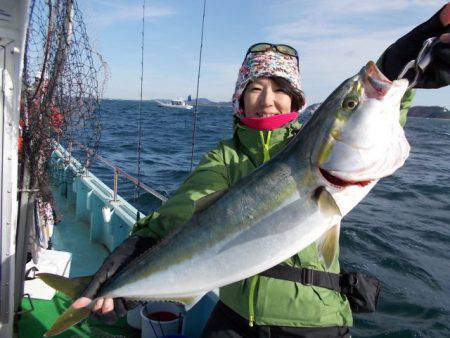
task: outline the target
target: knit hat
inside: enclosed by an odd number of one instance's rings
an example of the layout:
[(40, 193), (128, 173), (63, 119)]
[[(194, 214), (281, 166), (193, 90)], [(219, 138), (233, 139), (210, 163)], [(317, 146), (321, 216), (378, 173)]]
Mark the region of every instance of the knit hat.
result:
[(301, 86), (298, 63), (296, 58), (270, 49), (270, 50), (264, 52), (250, 53), (246, 56), (239, 71), (234, 94), (232, 98), (233, 110), (234, 114), (238, 117), (243, 117), (243, 112), (239, 105), (240, 98), (248, 83), (253, 80), (260, 77), (273, 77), (275, 76), (285, 78), (299, 93), (303, 99), (303, 103), (305, 103), (305, 98)]

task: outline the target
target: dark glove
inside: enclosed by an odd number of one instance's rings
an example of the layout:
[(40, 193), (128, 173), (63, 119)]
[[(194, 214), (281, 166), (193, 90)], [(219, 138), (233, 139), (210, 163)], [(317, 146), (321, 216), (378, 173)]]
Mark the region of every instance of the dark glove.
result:
[[(94, 299), (102, 285), (111, 277), (135, 258), (139, 256), (151, 247), (156, 244), (156, 240), (150, 237), (145, 237), (134, 235), (132, 235), (122, 242), (104, 261), (100, 268), (95, 274), (87, 287), (80, 296)], [(138, 305), (138, 301), (130, 301), (123, 298), (114, 298), (114, 310), (106, 314), (102, 315), (96, 313), (94, 317), (101, 318), (108, 322), (113, 322), (118, 318), (123, 317), (127, 312)]]
[[(410, 32), (398, 40), (388, 48), (384, 55), (382, 66), (383, 73), (391, 80), (395, 80), (408, 62), (416, 58), (425, 40), (431, 37), (439, 37), (445, 33), (450, 33), (450, 26), (447, 22), (446, 26), (441, 22), (440, 15), (443, 10), (450, 11), (450, 4), (447, 4), (428, 20), (415, 28)], [(418, 81), (414, 88), (438, 88), (446, 86), (450, 84), (450, 43), (439, 42), (432, 48), (432, 61), (425, 70), (425, 72), (419, 76)], [(405, 77), (411, 82), (415, 75), (413, 70), (409, 70)]]

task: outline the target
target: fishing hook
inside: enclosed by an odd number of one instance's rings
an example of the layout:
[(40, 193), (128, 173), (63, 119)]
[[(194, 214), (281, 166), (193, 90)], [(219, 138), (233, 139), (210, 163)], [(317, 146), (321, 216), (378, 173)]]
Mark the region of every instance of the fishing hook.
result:
[(436, 37), (432, 37), (424, 41), (423, 45), (416, 58), (408, 62), (403, 69), (399, 75), (397, 79), (401, 79), (404, 78), (407, 72), (412, 69), (416, 72), (413, 79), (409, 84), (408, 89), (412, 88), (417, 84), (419, 77), (423, 74), (425, 70), (432, 61), (432, 49), (440, 40)]

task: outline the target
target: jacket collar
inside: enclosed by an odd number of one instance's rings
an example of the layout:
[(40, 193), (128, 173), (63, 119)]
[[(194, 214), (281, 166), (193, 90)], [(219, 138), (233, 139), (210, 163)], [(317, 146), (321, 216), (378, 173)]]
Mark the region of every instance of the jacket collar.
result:
[[(235, 122), (235, 137), (239, 143), (241, 149), (250, 159), (256, 167), (257, 167), (263, 164), (263, 145), (261, 140), (260, 131), (255, 129), (250, 128), (238, 121)], [(286, 144), (300, 129), (301, 125), (297, 120), (295, 120), (280, 128), (273, 130), (270, 139), (269, 150), (270, 158), (276, 155)], [(266, 138), (268, 131), (263, 131)]]

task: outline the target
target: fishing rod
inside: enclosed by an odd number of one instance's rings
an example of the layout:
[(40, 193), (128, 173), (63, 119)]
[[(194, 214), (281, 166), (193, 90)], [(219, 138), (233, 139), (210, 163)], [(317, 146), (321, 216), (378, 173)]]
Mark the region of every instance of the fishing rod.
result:
[(203, 7), (202, 25), (201, 30), (200, 49), (199, 54), (199, 58), (198, 73), (197, 78), (196, 97), (194, 109), (193, 114), (193, 119), (192, 142), (191, 155), (190, 172), (191, 172), (193, 168), (194, 153), (195, 145), (196, 123), (197, 116), (198, 100), (199, 87), (200, 75), (201, 68), (202, 54), (203, 42), (204, 30), (205, 14), (206, 4), (206, 0), (204, 0)]
[[(141, 185), (140, 181), (141, 171), (141, 150), (142, 128), (142, 111), (143, 91), (144, 57), (144, 50), (145, 28), (145, 0), (143, 0), (142, 11), (142, 21), (141, 44), (141, 63), (140, 86), (140, 98), (138, 112), (138, 134), (137, 157), (137, 184), (135, 187), (134, 201), (136, 202), (140, 196), (140, 189)], [(139, 212), (137, 212), (137, 220), (139, 220)]]

